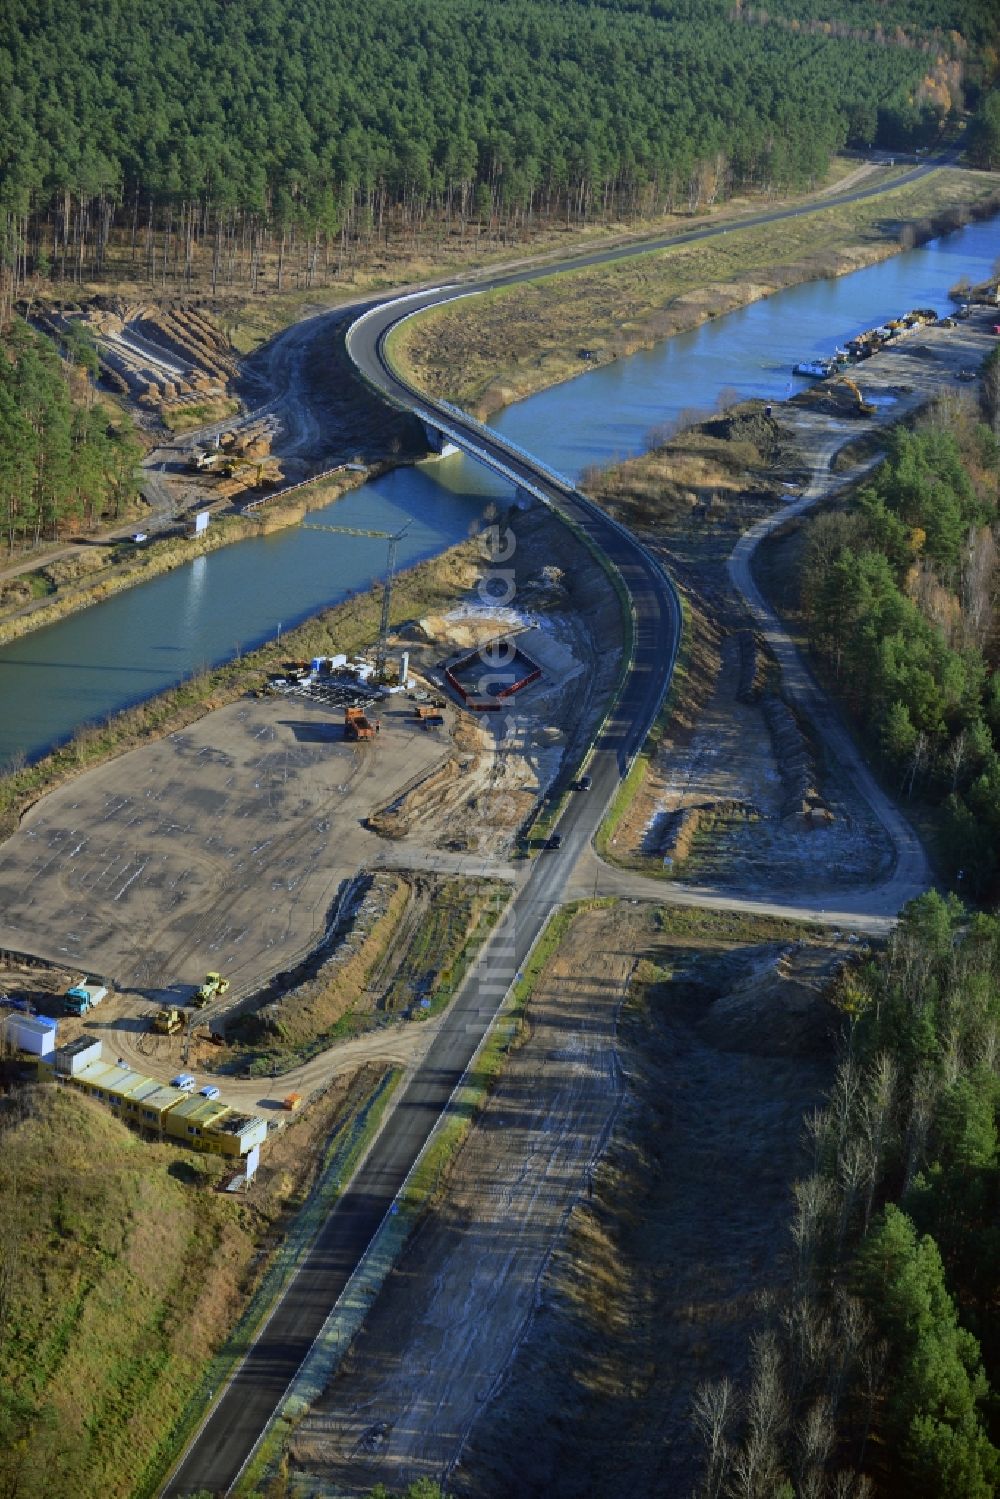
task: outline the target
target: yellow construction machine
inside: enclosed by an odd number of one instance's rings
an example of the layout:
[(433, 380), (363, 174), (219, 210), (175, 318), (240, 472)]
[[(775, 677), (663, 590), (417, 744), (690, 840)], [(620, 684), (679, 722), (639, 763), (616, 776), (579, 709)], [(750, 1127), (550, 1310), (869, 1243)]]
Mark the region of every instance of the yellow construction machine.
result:
[(876, 407), (865, 400), (860, 389), (853, 380), (844, 376), (839, 383), (848, 389), (855, 399), (858, 415), (870, 416), (875, 414)]
[(193, 1008), (202, 1008), (227, 992), (230, 986), (230, 979), (222, 977), (218, 972), (209, 972), (190, 1002)]
[(161, 1009), (153, 1019), (153, 1028), (157, 1033), (167, 1035), (175, 1034), (184, 1027), (184, 1017), (181, 1011), (175, 1006), (169, 1006)]

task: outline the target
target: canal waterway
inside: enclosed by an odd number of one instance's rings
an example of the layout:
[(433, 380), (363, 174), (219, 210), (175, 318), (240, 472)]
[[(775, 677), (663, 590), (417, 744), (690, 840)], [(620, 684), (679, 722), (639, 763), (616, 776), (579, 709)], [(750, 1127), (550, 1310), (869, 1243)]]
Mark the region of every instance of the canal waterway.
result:
[[(734, 399), (783, 400), (813, 382), (790, 374), (799, 361), (828, 357), (853, 336), (911, 308), (926, 307), (941, 313), (955, 308), (947, 293), (964, 276), (973, 284), (987, 279), (1000, 253), (1000, 218), (992, 218), (847, 276), (802, 284), (749, 305), (636, 354), (599, 367), (506, 409), (491, 421), (498, 431), (575, 481), (588, 467), (638, 455), (685, 417), (711, 414), (721, 395), (731, 391)], [(863, 367), (857, 377), (863, 389)]]
[[(370, 584), (385, 572), (386, 543), (292, 528), (229, 546), (0, 649), (0, 766), (21, 754), (33, 759), (77, 730), (255, 645)], [(687, 413), (712, 411), (723, 392), (780, 401), (804, 384), (789, 373), (798, 360), (827, 355), (855, 333), (917, 305), (946, 310), (949, 288), (961, 278), (984, 280), (1000, 252), (1000, 218), (962, 230), (852, 275), (792, 288), (508, 408), (493, 423), (503, 434), (574, 480), (590, 466), (637, 454)], [(308, 517), (312, 522), (406, 532), (399, 549), (400, 567), (436, 554), (479, 528), (487, 501), (510, 494), (501, 481), (462, 457), (396, 470)]]

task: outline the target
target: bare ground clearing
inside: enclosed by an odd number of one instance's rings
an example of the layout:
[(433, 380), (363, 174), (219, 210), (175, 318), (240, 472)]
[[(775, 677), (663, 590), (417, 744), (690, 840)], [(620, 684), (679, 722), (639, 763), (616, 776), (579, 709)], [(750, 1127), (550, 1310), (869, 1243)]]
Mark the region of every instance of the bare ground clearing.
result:
[[(154, 1034), (149, 1027), (153, 1011), (164, 1003), (184, 1004), (210, 967), (232, 978), (232, 998), (256, 990), (310, 952), (324, 934), (343, 885), (382, 853), (383, 843), (362, 821), (384, 789), (448, 758), (451, 740), (426, 734), (403, 709), (383, 711), (383, 730), (374, 746), (347, 745), (338, 716), (318, 705), (275, 697), (241, 700), (162, 740), (130, 753), (78, 779), (36, 804), (0, 851), (0, 947), (46, 959), (55, 969), (7, 967), (0, 975), (2, 986), (29, 996), (43, 1013), (60, 1014), (59, 997), (72, 977), (84, 972), (112, 979), (118, 990), (84, 1021), (61, 1018), (60, 1036), (90, 1033), (141, 1071), (166, 1079), (183, 1063), (201, 1073), (208, 1059), (217, 1068), (220, 1052), (203, 1041)], [(415, 1033), (394, 1028), (338, 1046), (336, 1057), (318, 1057), (286, 1075), (277, 1089), (279, 1098), (293, 1087), (307, 1097), (330, 1078), (380, 1057), (411, 1066), (433, 1038), (433, 1021)], [(226, 1102), (275, 1106), (275, 1086), (226, 1078)]]
[[(740, 661), (737, 636), (724, 637), (714, 689), (685, 744), (677, 734), (672, 753), (658, 758), (634, 813), (648, 816), (641, 833), (643, 853), (654, 859), (673, 847), (673, 866), (683, 878), (705, 879), (725, 889), (759, 889), (765, 881), (774, 895), (808, 889), (846, 889), (872, 881), (891, 867), (891, 848), (876, 820), (844, 785), (835, 765), (826, 764), (814, 780), (824, 788), (812, 821), (809, 814), (786, 815), (787, 793), (782, 758), (761, 703), (739, 701)], [(670, 823), (684, 809), (707, 808), (686, 860), (669, 840)], [(805, 751), (819, 772), (820, 762), (806, 740)]]
[[(592, 477), (590, 492), (663, 554), (690, 595), (692, 618), (690, 656), (673, 718), (641, 786), (617, 829), (610, 853), (627, 867), (662, 872), (663, 855), (675, 856), (672, 873), (744, 893), (836, 890), (877, 880), (892, 860), (884, 831), (805, 718), (799, 722), (800, 745), (812, 780), (798, 783), (816, 794), (789, 816), (789, 792), (796, 755), (777, 733), (769, 711), (783, 686), (775, 662), (749, 628), (744, 608), (729, 584), (724, 563), (739, 534), (752, 522), (799, 498), (806, 474), (832, 495), (846, 480), (828, 470), (829, 456), (840, 443), (877, 442), (879, 430), (910, 416), (935, 398), (959, 398), (958, 371), (976, 367), (994, 345), (992, 319), (984, 309), (956, 327), (919, 329), (851, 371), (876, 413), (864, 417), (844, 383), (828, 382), (777, 408), (771, 420), (752, 407), (704, 424), (642, 457)], [(705, 808), (702, 826), (678, 852), (671, 840), (681, 814), (689, 808)]]
[[(184, 1003), (209, 967), (231, 976), (234, 996), (254, 991), (309, 952), (323, 935), (343, 883), (380, 856), (382, 841), (362, 825), (363, 815), (388, 784), (402, 785), (420, 764), (430, 767), (449, 751), (405, 716), (387, 720), (375, 747), (350, 747), (327, 710), (279, 699), (241, 701), (202, 719), (188, 730), (124, 756), (42, 800), (0, 852), (0, 897), (3, 907), (2, 946), (47, 958), (60, 968), (59, 981), (44, 981), (52, 999), (76, 971), (111, 977), (120, 991), (84, 1021), (62, 1020), (64, 1038), (85, 1029), (145, 1073), (168, 1078), (182, 1059), (200, 1070), (209, 1056), (217, 1066), (218, 1052), (197, 1042), (191, 1053), (179, 1037), (153, 1036), (148, 1027), (153, 1010), (165, 1002)], [(313, 1091), (325, 1077), (378, 1055), (409, 1064), (427, 1044), (394, 1031), (346, 1046), (336, 1060), (310, 1063), (285, 1078), (282, 1090)], [(226, 1101), (259, 1102), (267, 1086), (226, 1079)], [(42, 1009), (59, 1010), (39, 993)]]
[[(218, 1068), (220, 1055), (203, 1040), (152, 1035), (150, 1017), (162, 1003), (185, 1003), (210, 967), (232, 979), (231, 999), (259, 992), (267, 981), (294, 968), (321, 941), (344, 884), (364, 869), (415, 869), (430, 889), (442, 888), (446, 876), (515, 878), (506, 862), (515, 832), (567, 753), (582, 745), (614, 685), (622, 633), (618, 601), (600, 567), (576, 539), (540, 508), (516, 517), (518, 610), (498, 610), (482, 602), (475, 569), (459, 568), (429, 615), (412, 621), (395, 644), (410, 651), (411, 669), (436, 686), (439, 658), (511, 629), (529, 639), (544, 676), (502, 715), (474, 716), (450, 705), (439, 728), (422, 727), (406, 697), (391, 696), (377, 709), (384, 730), (372, 746), (345, 743), (340, 712), (302, 696), (245, 698), (80, 777), (35, 804), (0, 852), (0, 947), (53, 962), (60, 970), (50, 1001), (75, 971), (103, 976), (121, 990), (85, 1022), (63, 1021), (65, 1034), (88, 1029), (142, 1070), (168, 1077), (179, 1065)], [(393, 1027), (328, 1059), (285, 1069), (284, 1085), (306, 1093), (342, 1066), (380, 1054), (409, 1064), (425, 1047)], [(259, 1102), (260, 1084), (229, 1079), (226, 1097)], [(337, 1018), (329, 1004), (315, 1012), (316, 1027)]]

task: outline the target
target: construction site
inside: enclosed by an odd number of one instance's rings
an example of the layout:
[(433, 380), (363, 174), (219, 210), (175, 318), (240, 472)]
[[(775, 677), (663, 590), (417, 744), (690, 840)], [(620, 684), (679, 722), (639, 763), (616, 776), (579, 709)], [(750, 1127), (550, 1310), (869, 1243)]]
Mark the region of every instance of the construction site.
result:
[[(227, 313), (217, 306), (185, 299), (142, 303), (101, 295), (76, 303), (64, 302), (59, 309), (42, 307), (33, 313), (32, 322), (58, 344), (83, 336), (93, 347), (99, 384), (127, 404), (145, 445), (141, 493), (147, 510), (140, 520), (151, 536), (168, 535), (186, 526), (199, 511), (249, 513), (277, 497), (331, 476), (352, 478), (422, 454), (424, 447), (417, 423), (401, 414), (388, 415), (349, 375), (349, 360), (326, 341), (289, 360), (288, 350), (267, 348), (246, 359), (232, 343), (226, 327)], [(274, 399), (275, 385), (287, 385), (283, 397)]]
[[(39, 961), (32, 990), (23, 973), (0, 971), (0, 989), (32, 994), (39, 1013), (58, 1013), (61, 1040), (96, 1034), (133, 1069), (167, 1078), (182, 1063), (199, 1073), (230, 1075), (241, 1106), (274, 1105), (273, 1093), (237, 1074), (295, 1070), (335, 1038), (348, 1042), (346, 1056), (329, 1058), (326, 1071), (350, 1064), (352, 1044), (385, 1028), (416, 1017), (432, 1024), (467, 961), (503, 905), (517, 870), (509, 858), (544, 794), (580, 753), (615, 684), (621, 626), (617, 598), (595, 559), (540, 510), (517, 513), (519, 608), (484, 605), (477, 573), (451, 609), (388, 628), (391, 587), (383, 589), (382, 629), (366, 659), (337, 655), (285, 662), (258, 691), (67, 785), (39, 802), (0, 851), (1, 948)], [(504, 712), (481, 712), (452, 684), (450, 662), (496, 674), (497, 639), (518, 693), (496, 701)], [(59, 997), (75, 970), (104, 975), (111, 993), (95, 1014), (65, 1015)], [(590, 627), (595, 620), (603, 634), (599, 653)], [(545, 567), (532, 565), (544, 537)]]

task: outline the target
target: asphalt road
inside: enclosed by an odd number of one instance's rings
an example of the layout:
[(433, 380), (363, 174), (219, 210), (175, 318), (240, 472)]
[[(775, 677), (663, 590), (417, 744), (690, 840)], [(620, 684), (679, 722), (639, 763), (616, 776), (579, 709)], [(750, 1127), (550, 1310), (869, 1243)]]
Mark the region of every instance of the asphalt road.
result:
[[(616, 707), (601, 732), (590, 767), (592, 790), (572, 797), (560, 822), (561, 850), (540, 855), (447, 1015), (424, 1061), (393, 1110), (369, 1156), (327, 1220), (302, 1267), (162, 1490), (165, 1495), (228, 1492), (239, 1476), (298, 1369), (381, 1222), (480, 1043), (487, 1026), (552, 911), (562, 903), (573, 866), (589, 844), (607, 804), (657, 712), (670, 681), (680, 634), (679, 606), (670, 582), (638, 542), (570, 487), (480, 425), (408, 388), (390, 369), (384, 357), (384, 336), (402, 316), (462, 293), (451, 284), (371, 307), (350, 329), (348, 348), (361, 373), (392, 402), (434, 416), (462, 434), (466, 444), (524, 481), (593, 539), (616, 565), (631, 596), (635, 628), (633, 657)], [(475, 282), (477, 291), (621, 259), (641, 252), (712, 238), (737, 224), (710, 227), (597, 252), (540, 269), (536, 267)], [(741, 218), (737, 227), (772, 223), (815, 211), (812, 204)], [(861, 200), (886, 190), (877, 186), (822, 200), (821, 208)], [(928, 162), (894, 180), (892, 188), (916, 180), (935, 168)]]
[[(805, 203), (744, 216), (669, 235), (633, 239), (626, 243), (549, 263), (532, 265), (505, 273), (475, 272), (459, 278), (452, 284), (413, 292), (407, 300), (407, 312), (464, 295), (605, 264), (647, 253), (706, 240), (729, 232), (771, 224), (875, 197), (908, 185), (941, 168), (955, 164), (957, 153), (947, 153), (925, 161), (887, 182), (881, 181), (843, 193), (831, 195)], [(367, 348), (356, 345), (350, 349), (357, 365), (383, 392), (387, 389), (370, 359), (375, 352), (365, 337)], [(393, 309), (393, 303), (382, 303), (381, 307)]]

